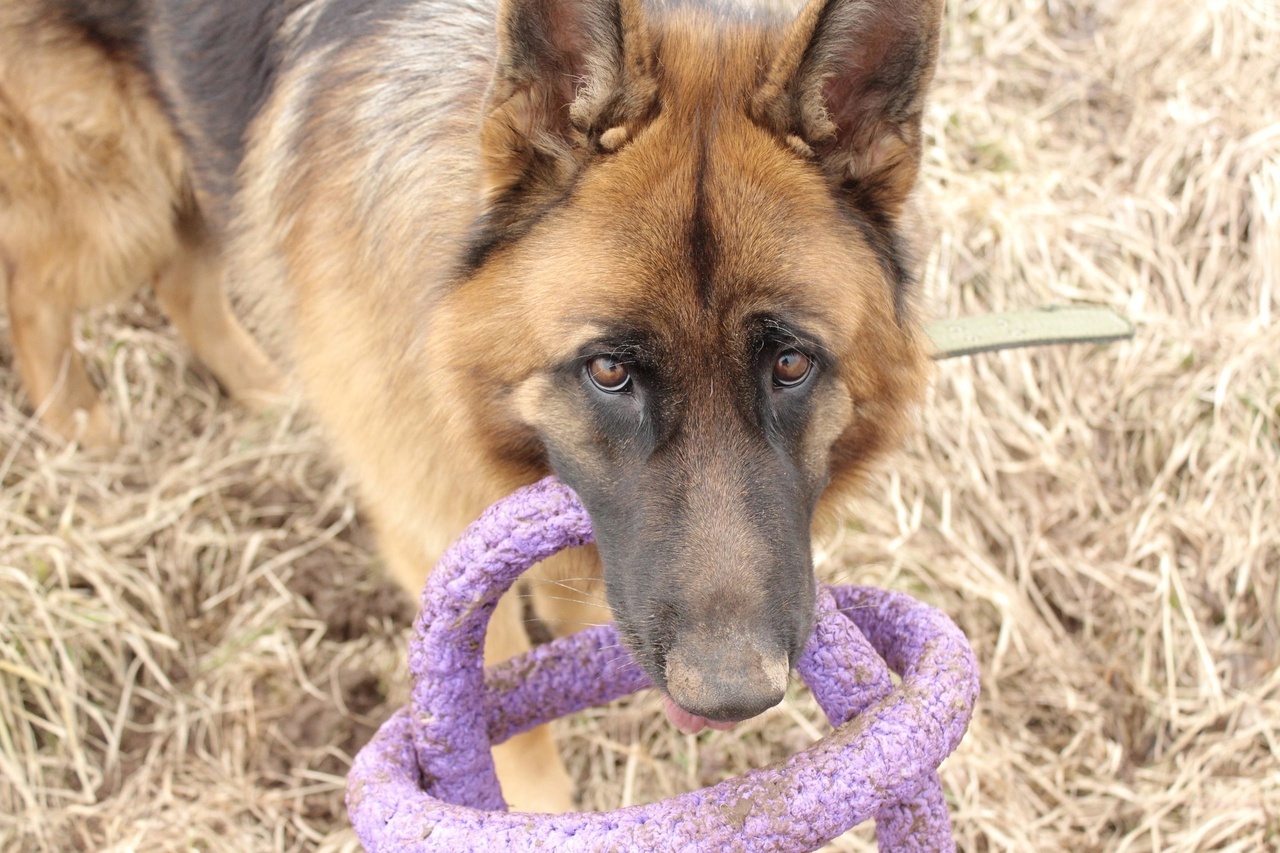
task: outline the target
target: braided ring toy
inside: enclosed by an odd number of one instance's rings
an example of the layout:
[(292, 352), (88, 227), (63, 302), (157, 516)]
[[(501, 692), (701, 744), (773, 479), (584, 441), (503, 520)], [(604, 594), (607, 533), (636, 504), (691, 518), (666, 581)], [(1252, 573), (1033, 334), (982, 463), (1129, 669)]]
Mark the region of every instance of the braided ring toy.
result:
[[(900, 594), (859, 587), (825, 587), (819, 590), (817, 623), (796, 668), (835, 728), (828, 736), (782, 762), (668, 800), (606, 812), (540, 814), (507, 812), (495, 775), (490, 746), (558, 717), (653, 686), (638, 666), (611, 667), (619, 639), (613, 625), (595, 627), (538, 647), (521, 657), (485, 671), (482, 661), (485, 629), (498, 599), (527, 567), (563, 548), (593, 541), (589, 519), (573, 491), (549, 477), (496, 503), (452, 545), (428, 580), (409, 653), (414, 683), (411, 704), (391, 717), (357, 756), (348, 778), (347, 805), (354, 829), (368, 851), (544, 850), (549, 851), (810, 851), (873, 816), (881, 850), (934, 851), (955, 849), (937, 767), (962, 739), (978, 692), (977, 664), (966, 639), (946, 615)], [(895, 688), (886, 663), (903, 676)]]

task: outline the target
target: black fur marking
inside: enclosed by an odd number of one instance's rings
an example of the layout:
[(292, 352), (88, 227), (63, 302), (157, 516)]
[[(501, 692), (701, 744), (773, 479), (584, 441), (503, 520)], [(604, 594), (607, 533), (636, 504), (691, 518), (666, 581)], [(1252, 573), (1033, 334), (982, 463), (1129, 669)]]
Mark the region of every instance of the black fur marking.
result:
[(818, 163), (807, 161), (816, 174), (827, 182), (837, 209), (850, 224), (857, 228), (874, 252), (883, 272), (893, 290), (895, 315), (900, 323), (905, 322), (909, 309), (909, 302), (915, 282), (909, 268), (910, 259), (895, 224), (877, 200), (883, 192), (873, 179), (850, 179), (839, 185), (830, 182)]
[(694, 203), (688, 230), (689, 254), (692, 264), (699, 301), (704, 306), (710, 305), (714, 292), (714, 278), (718, 263), (719, 247), (717, 237), (709, 222), (707, 209), (706, 186), (709, 157), (705, 140), (695, 167), (694, 188)]
[(526, 235), (547, 215), (557, 206), (558, 202), (550, 202), (516, 221), (510, 221), (497, 206), (480, 217), (474, 225), (461, 256), (459, 273), (465, 277), (474, 274), (495, 254), (513, 245)]
[(895, 315), (901, 323), (906, 317), (909, 299), (914, 282), (907, 266), (908, 260), (896, 228), (876, 199), (878, 192), (875, 186), (865, 181), (848, 181), (842, 186), (833, 188), (833, 194), (839, 208), (849, 222), (858, 228), (875, 253), (885, 275), (893, 289)]
[(516, 241), (516, 235), (512, 234), (509, 229), (503, 229), (494, 222), (493, 212), (489, 211), (482, 215), (473, 225), (465, 247), (460, 255), (459, 274), (464, 278), (474, 274), (497, 252)]
[(112, 56), (124, 58), (136, 64), (141, 64), (143, 58), (146, 26), (146, 13), (142, 3), (137, 0), (54, 0), (52, 8), (86, 36), (90, 41)]
[(224, 197), (234, 191), (235, 176), (244, 153), (247, 128), (260, 110), (274, 83), (281, 58), (276, 36), (285, 17), (299, 2), (264, 2), (260, 0), (172, 0), (156, 7), (157, 27), (174, 59), (166, 64), (189, 112), (180, 116), (207, 188)]
[(575, 173), (569, 184), (558, 193), (551, 195), (546, 191), (552, 183), (556, 168), (555, 160), (549, 154), (530, 167), (521, 181), (507, 190), (474, 224), (462, 252), (458, 272), (464, 277), (474, 274), (496, 253), (516, 243), (532, 231), (534, 227), (548, 215), (571, 200), (576, 189), (580, 173)]

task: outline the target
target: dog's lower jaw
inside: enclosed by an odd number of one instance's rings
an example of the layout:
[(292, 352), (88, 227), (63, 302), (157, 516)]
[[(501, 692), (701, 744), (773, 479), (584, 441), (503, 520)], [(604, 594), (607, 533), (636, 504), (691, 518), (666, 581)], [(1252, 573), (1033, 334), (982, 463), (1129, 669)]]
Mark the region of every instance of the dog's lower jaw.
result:
[[(550, 725), (544, 724), (510, 739), (492, 749), (496, 773), (504, 798), (511, 810), (544, 813), (563, 813), (575, 810), (574, 785), (562, 761)], [(485, 640), (485, 665), (493, 665), (529, 651), (530, 644), (524, 629), (523, 609), (517, 592), (513, 590), (502, 596), (491, 617), (489, 630)]]

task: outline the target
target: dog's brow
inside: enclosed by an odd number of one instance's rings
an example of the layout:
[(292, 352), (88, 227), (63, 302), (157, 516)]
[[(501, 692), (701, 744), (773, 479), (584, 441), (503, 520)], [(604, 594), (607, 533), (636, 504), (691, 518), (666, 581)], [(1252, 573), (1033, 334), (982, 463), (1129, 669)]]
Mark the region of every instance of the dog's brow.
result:
[(767, 315), (758, 319), (765, 338), (781, 343), (788, 343), (818, 354), (828, 361), (834, 358), (834, 352), (825, 342), (823, 336), (809, 329), (803, 321), (787, 317)]
[(556, 334), (550, 338), (549, 346), (553, 348), (551, 354), (554, 361), (564, 361), (581, 357), (586, 350), (602, 341), (611, 340), (609, 324), (590, 319), (577, 321), (572, 320), (564, 322)]

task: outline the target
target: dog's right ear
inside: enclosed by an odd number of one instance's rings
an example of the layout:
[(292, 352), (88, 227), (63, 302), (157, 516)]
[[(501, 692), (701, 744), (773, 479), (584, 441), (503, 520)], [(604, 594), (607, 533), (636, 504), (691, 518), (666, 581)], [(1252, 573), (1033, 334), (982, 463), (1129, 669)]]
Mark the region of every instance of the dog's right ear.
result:
[(656, 90), (654, 50), (640, 0), (501, 0), (498, 18), (498, 41), (495, 73), (487, 98), (482, 139), (484, 158), (484, 193), (490, 226), (512, 223), (556, 196), (591, 156), (618, 149), (652, 115)]
[(750, 105), (753, 117), (817, 162), (842, 194), (877, 217), (895, 221), (916, 182), (921, 153), (921, 116), (936, 62), (943, 0), (810, 0), (783, 40)]

